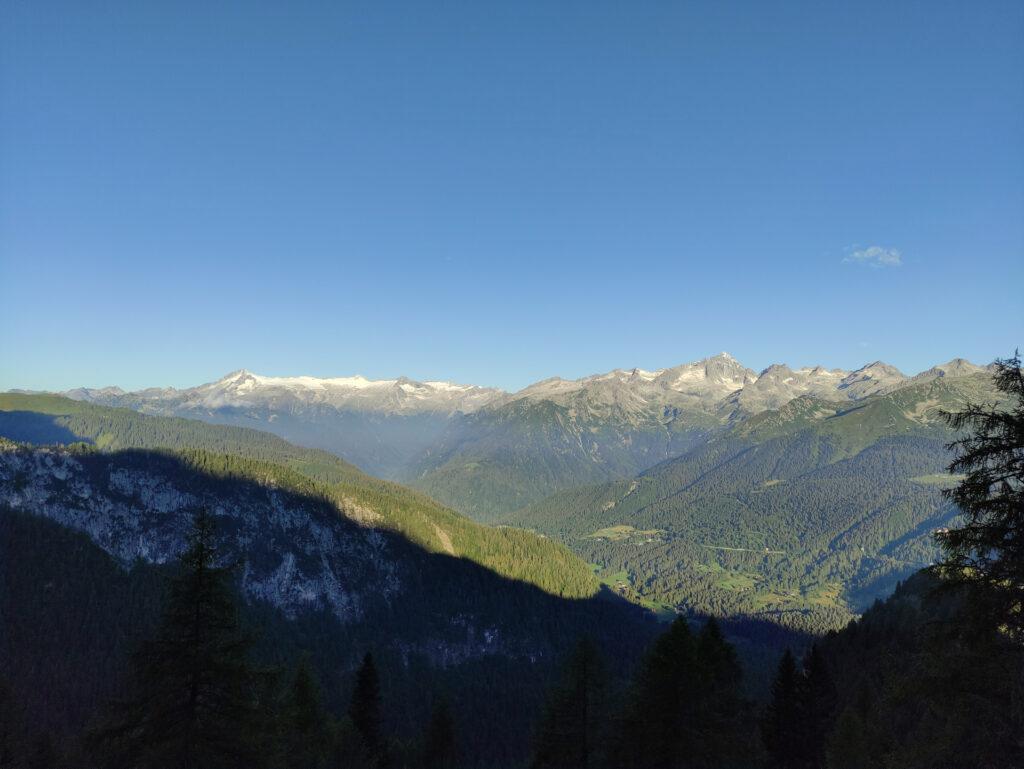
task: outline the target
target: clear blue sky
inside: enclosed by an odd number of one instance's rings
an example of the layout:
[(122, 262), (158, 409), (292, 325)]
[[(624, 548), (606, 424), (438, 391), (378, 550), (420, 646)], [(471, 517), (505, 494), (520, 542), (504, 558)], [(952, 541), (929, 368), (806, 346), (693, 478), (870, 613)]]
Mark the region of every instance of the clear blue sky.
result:
[(193, 385), (243, 366), (259, 373), (444, 378), (515, 388), (548, 375), (576, 376), (617, 367), (658, 368), (726, 350), (756, 369), (776, 361), (851, 367), (880, 358), (912, 372), (959, 354), (984, 363), (1024, 343), (1024, 3), (1011, 2), (484, 2), (25, 2), (0, 4), (0, 387), (60, 389), (77, 385)]

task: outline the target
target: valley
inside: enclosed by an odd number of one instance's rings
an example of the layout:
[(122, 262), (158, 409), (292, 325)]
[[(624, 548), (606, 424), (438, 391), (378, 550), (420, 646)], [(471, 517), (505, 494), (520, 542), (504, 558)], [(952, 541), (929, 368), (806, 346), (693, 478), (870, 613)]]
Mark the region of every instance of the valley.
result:
[[(269, 431), (231, 424), (240, 405), (182, 409), (190, 418), (150, 413), (163, 409), (128, 399), (128, 407), (102, 404), (125, 395), (0, 393), (0, 532), (14, 579), (3, 589), (7, 599), (29, 607), (15, 632), (0, 637), (17, 663), (4, 673), (20, 700), (55, 733), (77, 733), (98, 699), (109, 697), (125, 654), (154, 623), (161, 582), (188, 545), (191, 515), (205, 509), (217, 523), (216, 548), (231, 566), (246, 620), (260, 629), (255, 653), (268, 664), (305, 655), (331, 708), (343, 706), (361, 650), (371, 649), (387, 679), (388, 730), (397, 745), (416, 745), (442, 691), (457, 721), (472, 732), (459, 740), (465, 766), (522, 765), (552, 676), (582, 636), (609, 665), (609, 687), (643, 697), (645, 666), (656, 665), (657, 647), (690, 623), (702, 628), (700, 644), (726, 644), (736, 667), (724, 691), (761, 700), (772, 690), (771, 673), (782, 651), (827, 636), (826, 652), (838, 666), (868, 640), (850, 636), (862, 613), (869, 624), (906, 603), (906, 593), (877, 604), (938, 557), (934, 533), (957, 525), (959, 513), (941, 493), (965, 478), (946, 473), (954, 433), (941, 414), (974, 403), (1003, 401), (989, 372), (963, 363), (937, 367), (926, 376), (896, 378), (890, 367), (873, 366), (838, 379), (850, 386), (814, 390), (819, 373), (805, 371), (794, 398), (778, 394), (775, 371), (753, 376), (722, 357), (672, 372), (673, 386), (700, 381), (708, 396), (651, 391), (657, 372), (623, 372), (570, 384), (550, 383), (518, 396), (473, 392), (484, 401), (463, 411), (428, 412), (436, 427), (416, 463), (441, 462), (406, 486), (368, 474), (332, 451), (293, 444)], [(83, 626), (101, 619), (117, 629), (104, 645), (91, 636), (82, 654), (101, 648), (109, 661), (93, 675), (61, 673), (45, 678), (67, 703), (56, 711), (32, 689), (42, 674), (18, 671), (61, 668), (61, 650)], [(472, 501), (463, 515), (423, 492), (444, 477)], [(615, 740), (640, 739), (644, 717), (627, 701)], [(701, 727), (704, 738), (719, 728), (749, 733), (749, 712), (734, 700), (728, 724)], [(34, 604), (39, 579), (61, 587), (48, 601)], [(756, 744), (738, 736), (738, 766), (757, 754)], [(231, 385), (256, 390), (260, 380), (243, 376)], [(80, 600), (95, 607), (88, 617), (69, 607)], [(390, 457), (419, 452), (400, 441)], [(742, 397), (762, 379), (767, 395)], [(677, 399), (672, 410), (650, 405), (664, 397)], [(87, 571), (84, 584), (60, 575)], [(493, 681), (514, 677), (496, 696)]]
[[(37, 726), (59, 734), (79, 734), (101, 701), (118, 694), (130, 650), (152, 629), (168, 576), (189, 544), (193, 515), (205, 509), (217, 524), (216, 547), (236, 583), (244, 613), (263, 663), (287, 665), (306, 654), (329, 706), (336, 708), (348, 695), (352, 672), (366, 650), (372, 650), (386, 679), (385, 693), (392, 704), (385, 727), (399, 739), (416, 740), (442, 692), (467, 730), (460, 749), (467, 766), (494, 766), (495, 755), (512, 765), (520, 763), (549, 680), (580, 635), (589, 636), (624, 676), (658, 626), (643, 610), (603, 588), (585, 563), (553, 540), (517, 529), (484, 527), (404, 487), (370, 477), (327, 452), (296, 447), (264, 432), (136, 413), (52, 396), (0, 395), (0, 543), (5, 577), (0, 582), (0, 610), (17, 607), (17, 623), (0, 622), (0, 644), (6, 650), (0, 672)], [(496, 693), (489, 681), (511, 679)]]
[(880, 361), (852, 370), (773, 365), (758, 373), (724, 354), (659, 371), (619, 370), (575, 380), (547, 379), (514, 393), (470, 385), (405, 380), (274, 378), (240, 372), (190, 390), (75, 390), (66, 394), (80, 401), (269, 430), (303, 445), (319, 447), (382, 476), (396, 479), (481, 522), (533, 530), (565, 544), (589, 564), (610, 589), (648, 606), (720, 616), (750, 616), (812, 633), (840, 627), (906, 576), (934, 560), (933, 530), (949, 525), (956, 513), (942, 500), (941, 489), (956, 481), (943, 473), (950, 456), (943, 446), (954, 437), (939, 412), (994, 397), (989, 371), (959, 358), (910, 376)]

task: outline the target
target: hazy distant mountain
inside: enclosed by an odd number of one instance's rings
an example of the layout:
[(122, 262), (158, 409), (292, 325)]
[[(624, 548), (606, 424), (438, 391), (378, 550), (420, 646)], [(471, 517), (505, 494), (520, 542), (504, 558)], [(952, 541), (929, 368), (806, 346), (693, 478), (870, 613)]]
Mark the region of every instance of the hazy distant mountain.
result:
[(454, 413), (469, 412), (503, 394), (497, 389), (443, 382), (420, 382), (405, 378), (372, 381), (361, 376), (335, 378), (295, 377), (266, 377), (240, 369), (216, 381), (188, 389), (156, 388), (126, 393), (119, 388), (79, 389), (63, 393), (69, 397), (105, 405), (131, 408), (144, 413), (200, 419), (209, 422), (267, 430), (301, 445), (328, 450), (379, 477), (398, 478), (437, 439)]
[(880, 361), (853, 371), (817, 367), (794, 369), (779, 363), (757, 373), (724, 352), (706, 359), (660, 370), (619, 369), (574, 380), (551, 377), (513, 393), (476, 385), (406, 379), (370, 380), (360, 376), (333, 378), (261, 376), (241, 369), (217, 381), (188, 389), (156, 388), (127, 393), (116, 387), (68, 391), (68, 397), (155, 414), (180, 416), (266, 430), (299, 444), (328, 450), (375, 475), (408, 482), (464, 512), (486, 519), (514, 510), (564, 488), (630, 476), (679, 455), (727, 427), (806, 395), (829, 401), (859, 400), (931, 379), (965, 376), (986, 370), (959, 358), (911, 377)]
[(153, 388), (128, 394), (116, 386), (97, 390), (79, 389), (65, 393), (68, 397), (96, 402), (135, 403), (157, 408), (212, 410), (227, 407), (270, 407), (286, 409), (299, 405), (326, 405), (341, 410), (354, 410), (388, 414), (440, 413), (448, 414), (457, 411), (472, 411), (502, 393), (496, 389), (438, 381), (419, 382), (406, 378), (386, 380), (370, 380), (358, 375), (338, 378), (294, 377), (271, 377), (257, 375), (243, 369), (229, 374), (217, 381), (182, 390), (171, 388)]

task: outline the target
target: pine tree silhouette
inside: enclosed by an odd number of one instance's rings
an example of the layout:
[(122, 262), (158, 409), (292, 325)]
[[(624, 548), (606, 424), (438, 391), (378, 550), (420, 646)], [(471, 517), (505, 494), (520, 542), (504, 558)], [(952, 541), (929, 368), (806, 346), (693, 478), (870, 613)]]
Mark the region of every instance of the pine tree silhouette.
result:
[(181, 558), (179, 574), (171, 581), (168, 598), (155, 637), (143, 643), (132, 662), (131, 697), (114, 705), (108, 723), (92, 735), (91, 741), (101, 759), (109, 765), (159, 769), (226, 769), (258, 767), (262, 762), (258, 734), (259, 716), (258, 705), (259, 679), (247, 660), (251, 641), (239, 625), (228, 569), (217, 566), (213, 519), (203, 510), (196, 514), (188, 548)]
[(328, 735), (327, 716), (322, 704), (319, 686), (314, 679), (307, 656), (302, 656), (287, 697), (284, 716), (285, 726), (285, 762), (293, 769), (316, 769), (324, 764), (328, 747)]
[(390, 764), (389, 747), (383, 735), (381, 720), (381, 701), (379, 677), (372, 653), (367, 652), (358, 670), (348, 713), (349, 718), (361, 740), (366, 753), (371, 756), (374, 764), (379, 767), (384, 767)]
[(602, 763), (606, 749), (609, 684), (605, 665), (596, 646), (586, 638), (578, 644), (569, 660), (561, 682), (550, 695), (539, 730), (532, 765), (535, 769), (591, 769)]
[(768, 766), (772, 769), (813, 769), (808, 743), (805, 679), (798, 669), (792, 653), (788, 648), (781, 659), (771, 693), (771, 698), (762, 723), (762, 738), (769, 757)]

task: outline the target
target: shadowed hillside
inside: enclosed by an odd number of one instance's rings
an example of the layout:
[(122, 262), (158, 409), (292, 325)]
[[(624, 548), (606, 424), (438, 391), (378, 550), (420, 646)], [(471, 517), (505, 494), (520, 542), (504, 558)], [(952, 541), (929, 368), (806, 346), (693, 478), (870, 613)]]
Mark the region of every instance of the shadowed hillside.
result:
[[(593, 636), (624, 673), (656, 627), (641, 610), (607, 593), (574, 600), (557, 597), (532, 584), (505, 578), (468, 559), (426, 550), (400, 533), (377, 526), (363, 514), (338, 508), (325, 487), (263, 462), (197, 451), (185, 453), (18, 448), (7, 443), (0, 452), (0, 493), (5, 572), (2, 601), (5, 616), (17, 607), (18, 623), (4, 623), (5, 675), (39, 723), (75, 731), (96, 705), (96, 698), (116, 690), (126, 651), (151, 623), (160, 593), (159, 568), (174, 561), (184, 548), (192, 515), (202, 506), (216, 518), (218, 546), (233, 569), (266, 660), (293, 660), (300, 649), (310, 651), (331, 702), (344, 702), (357, 659), (370, 649), (384, 661), (386, 691), (392, 696), (391, 725), (399, 736), (424, 724), (436, 693), (447, 691), (467, 726), (467, 753), (517, 758), (525, 748), (530, 716), (541, 704), (546, 678), (580, 635)], [(508, 557), (530, 557), (511, 549)]]

